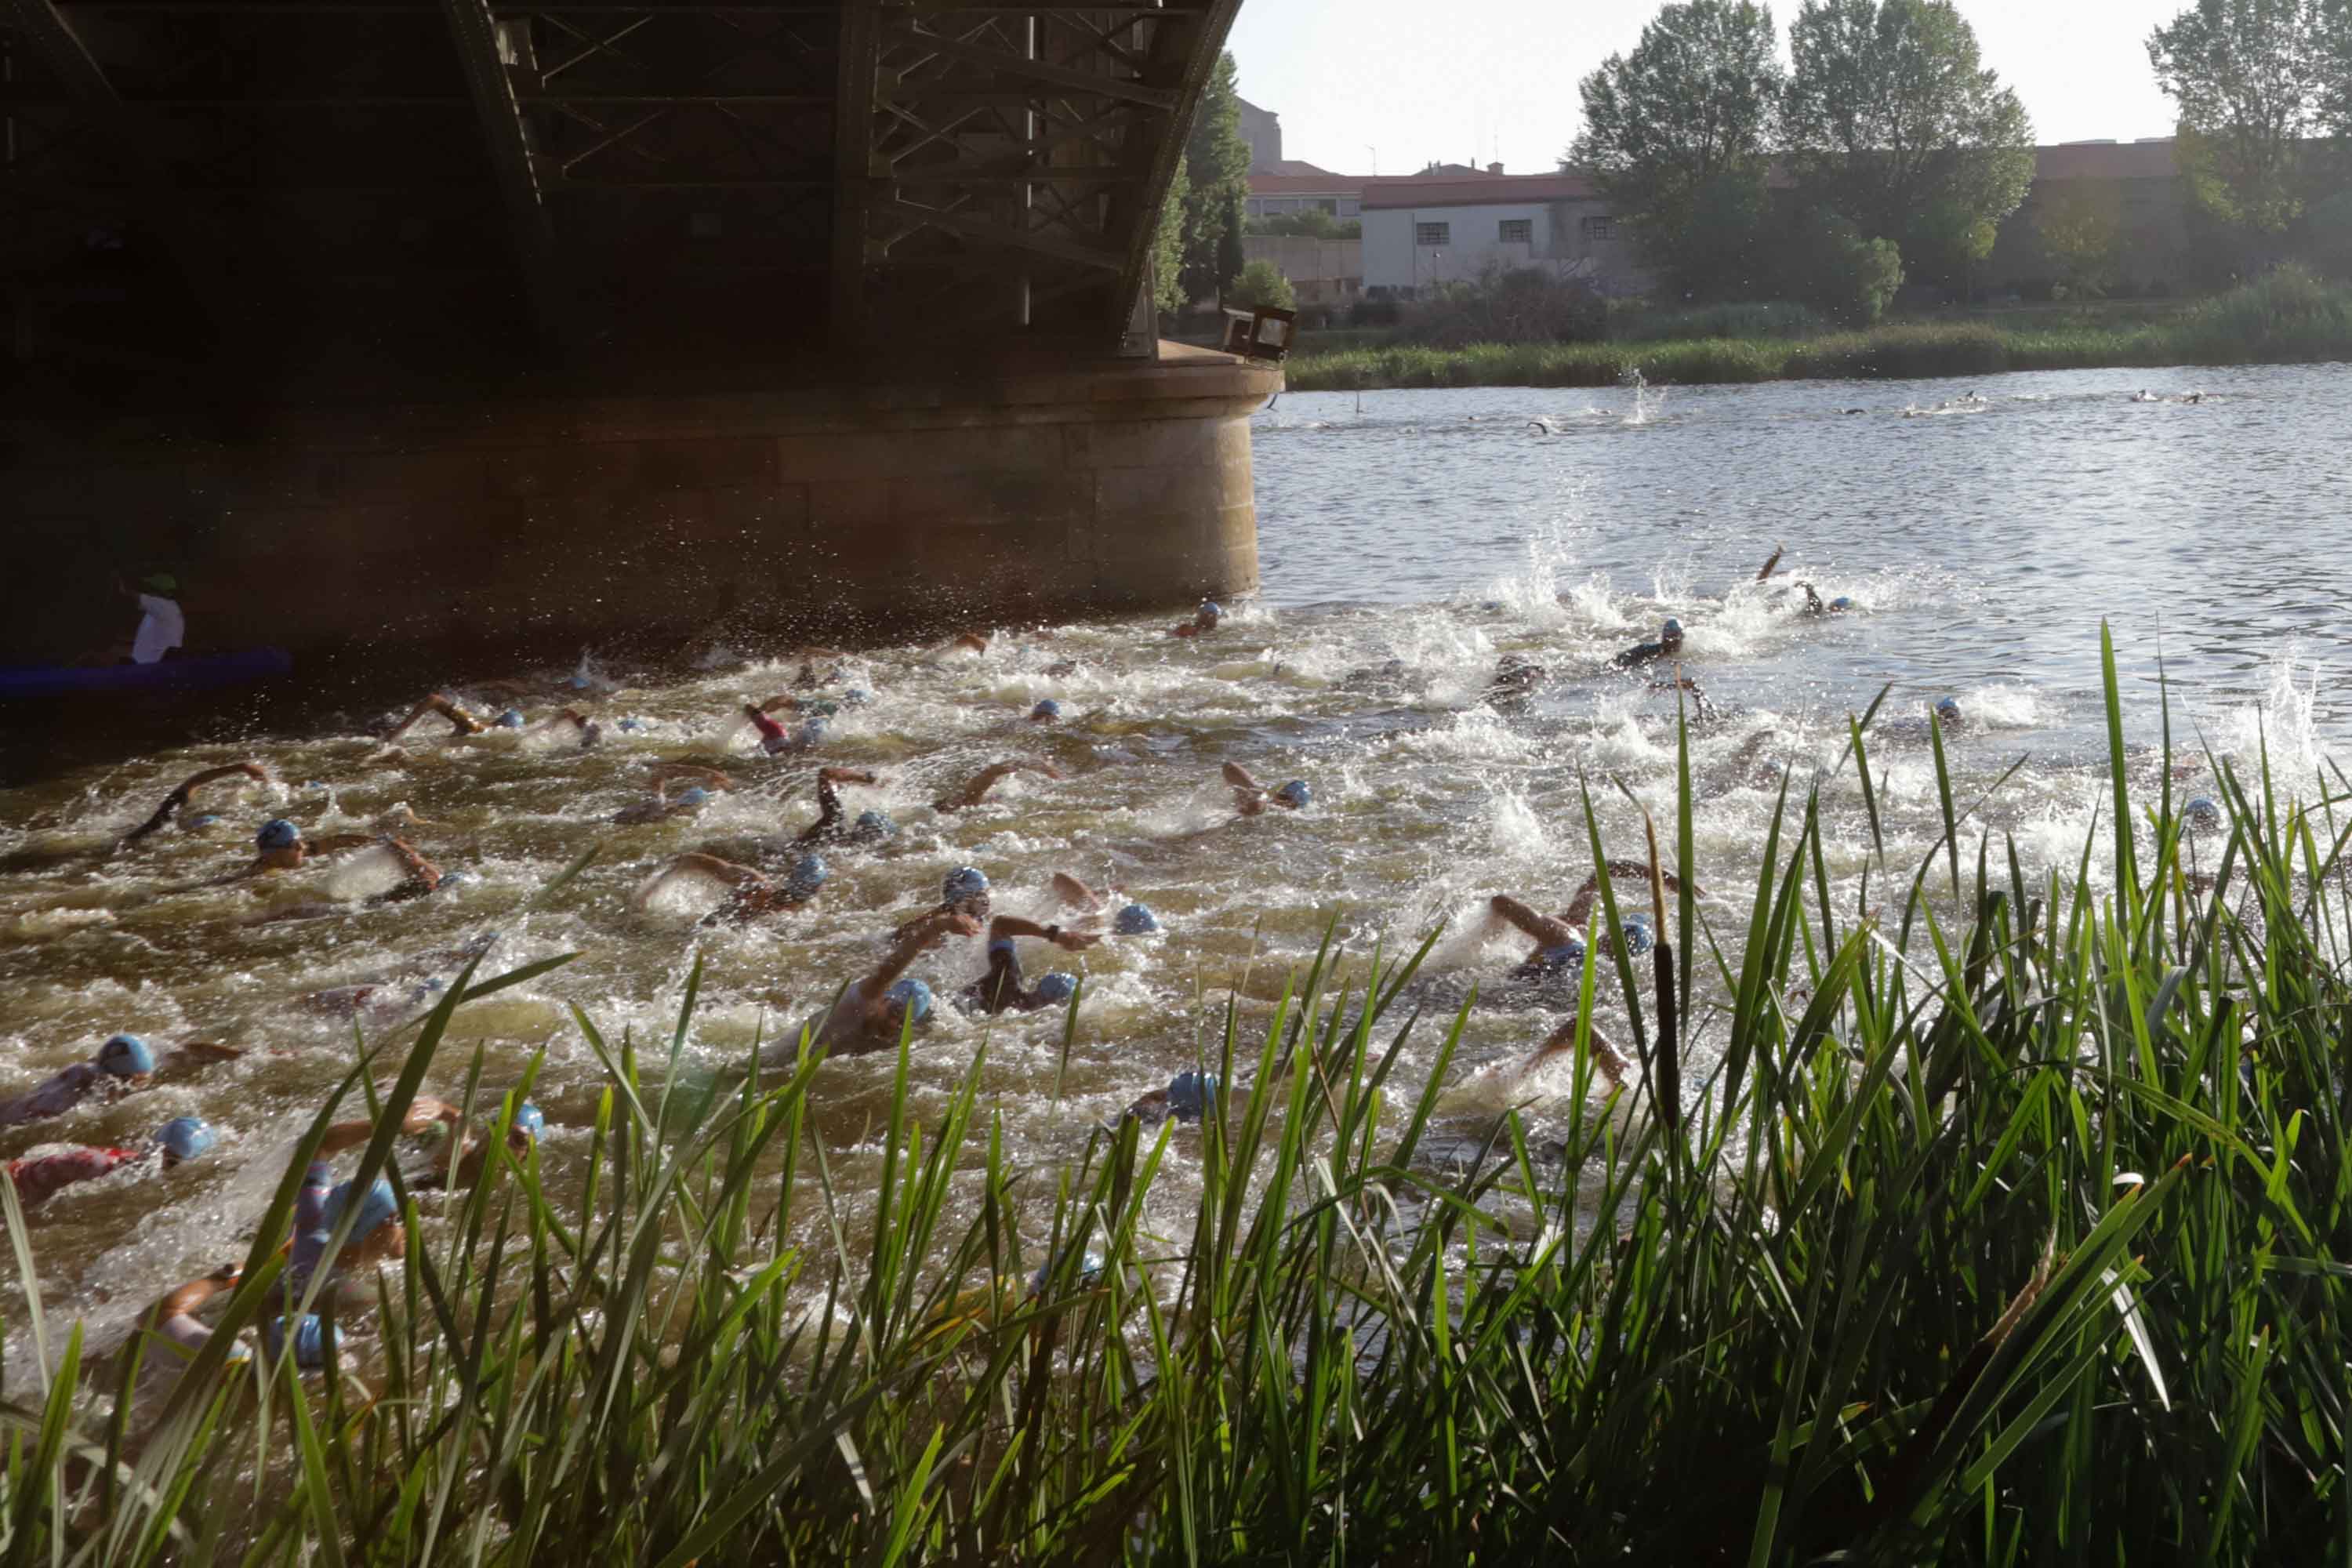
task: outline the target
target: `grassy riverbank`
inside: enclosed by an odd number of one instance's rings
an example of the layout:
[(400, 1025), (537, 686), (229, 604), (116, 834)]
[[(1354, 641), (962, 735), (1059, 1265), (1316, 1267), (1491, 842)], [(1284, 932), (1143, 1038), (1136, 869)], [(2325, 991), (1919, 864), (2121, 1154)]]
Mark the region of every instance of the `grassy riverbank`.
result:
[(1799, 379), (1894, 379), (1984, 375), (2011, 371), (2352, 361), (2352, 288), (2330, 286), (2291, 268), (2161, 319), (2105, 325), (2091, 321), (2049, 324), (2026, 315), (2011, 321), (1890, 322), (1869, 331), (1799, 336), (1773, 333), (1573, 343), (1477, 344), (1455, 350), (1398, 345), (1297, 354), (1286, 363), (1287, 386), (1296, 391), (1494, 385), (1602, 386), (1618, 384), (1637, 370), (1652, 384), (1758, 382)]
[[(1539, 1143), (1515, 1117), (1475, 1124), (1446, 1099), (1454, 1032), (1399, 999), (1417, 958), (1382, 968), (1326, 952), (1282, 1008), (1204, 1045), (1234, 1092), (1204, 1128), (1073, 1134), (1066, 1167), (1015, 1170), (993, 1134), (976, 1069), (919, 1125), (905, 1079), (848, 1183), (805, 1120), (824, 1077), (812, 1065), (765, 1089), (660, 1089), (676, 1041), (640, 1050), (578, 1024), (609, 1070), (583, 1184), (541, 1186), (535, 1160), (433, 1210), (370, 1310), (352, 1314), (364, 1373), (307, 1382), (230, 1363), (225, 1333), (131, 1415), (131, 1359), (82, 1360), (77, 1328), (43, 1319), (21, 1215), (0, 1195), (37, 1332), (63, 1370), (7, 1367), (5, 1547), (12, 1560), (526, 1563), (1701, 1562), (2321, 1562), (2352, 1542), (2344, 1347), (2352, 1305), (2352, 1181), (2342, 1038), (2352, 1012), (2336, 798), (2296, 809), (2288, 779), (2232, 779), (2225, 832), (2186, 842), (2168, 766), (2135, 764), (2158, 793), (2131, 798), (2110, 655), (2112, 876), (2029, 879), (1945, 789), (1946, 837), (1916, 867), (1871, 858), (1865, 892), (1834, 899), (1819, 797), (1787, 803), (1743, 914), (1721, 925), (1686, 892), (1660, 912), (1676, 940), (1656, 961), (1595, 963), (1577, 1005), (1622, 994), (1647, 1077), (1612, 1106), (1556, 1110)], [(425, 1022), (383, 1099), (395, 1114), (420, 1089), (456, 1008), (511, 982), (467, 979)], [(253, 1247), (226, 1327), (261, 1315), (293, 1194), (281, 1191)], [(1857, 745), (1825, 786), (1841, 821), (1875, 821), (1874, 758)], [(1691, 883), (1696, 807), (1687, 784), (1661, 847)], [(1172, 1211), (1152, 1194), (1181, 1163), (1202, 1194)], [(1606, 889), (1606, 930), (1651, 899), (1622, 882)], [(362, 1174), (387, 1165), (390, 1133), (365, 1151)], [(1397, 1092), (1405, 1052), (1430, 1089)]]

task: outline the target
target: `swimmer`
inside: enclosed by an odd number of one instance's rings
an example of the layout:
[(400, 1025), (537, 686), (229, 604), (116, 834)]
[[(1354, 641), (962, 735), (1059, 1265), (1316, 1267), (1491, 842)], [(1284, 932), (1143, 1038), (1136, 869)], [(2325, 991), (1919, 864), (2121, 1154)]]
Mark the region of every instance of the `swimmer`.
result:
[(1050, 698), (1042, 700), (1034, 706), (1027, 715), (1028, 721), (1034, 724), (1048, 725), (1058, 723), (1062, 719), (1062, 709), (1057, 700)]
[(813, 716), (803, 722), (797, 730), (789, 732), (755, 705), (746, 704), (741, 711), (760, 732), (761, 748), (770, 756), (811, 749), (824, 738), (827, 725), (823, 716)]
[(1223, 1093), (1222, 1080), (1217, 1073), (1188, 1070), (1176, 1074), (1164, 1088), (1149, 1092), (1131, 1104), (1122, 1115), (1150, 1125), (1171, 1120), (1183, 1124), (1201, 1121), (1218, 1104)]
[(983, 657), (989, 650), (990, 639), (981, 633), (967, 631), (951, 637), (934, 651), (939, 655), (962, 653)]
[(1508, 654), (1500, 660), (1494, 679), (1486, 689), (1484, 700), (1493, 704), (1524, 700), (1549, 679), (1549, 673), (1545, 667), (1516, 654)]
[[(446, 693), (436, 691), (423, 698), (384, 737), (387, 743), (398, 742), (426, 718), (437, 715), (449, 722), (454, 739), (483, 733), (490, 726), (466, 710)], [(516, 721), (508, 728), (520, 728), (521, 714), (509, 709)]]
[(1640, 644), (1615, 656), (1610, 662), (1610, 668), (1622, 669), (1638, 668), (1661, 659), (1678, 656), (1682, 650), (1684, 637), (1683, 628), (1678, 619), (1670, 617), (1664, 622), (1659, 641)]
[(146, 1147), (124, 1148), (77, 1145), (45, 1155), (0, 1162), (0, 1173), (16, 1187), (20, 1205), (30, 1210), (68, 1186), (103, 1175), (157, 1155), (156, 1170), (168, 1170), (209, 1152), (218, 1136), (206, 1121), (193, 1116), (175, 1118), (160, 1128)]
[[(404, 902), (427, 896), (464, 873), (445, 873), (404, 838), (395, 836), (373, 838), (359, 836), (361, 844), (371, 844), (385, 851), (403, 873), (399, 883), (360, 901), (369, 907)], [(291, 824), (278, 818), (265, 826), (261, 835), (263, 856), (243, 877), (286, 868), (267, 863), (276, 853), (294, 856), (291, 864), (298, 867), (318, 855), (316, 848), (306, 845)], [(346, 912), (350, 906), (342, 902), (308, 901), (255, 916), (242, 923), (255, 925), (324, 917)], [(273, 837), (282, 839), (288, 832), (295, 835), (293, 844), (274, 851), (270, 847)], [(336, 853), (355, 846), (338, 842)]]
[(1169, 628), (1171, 636), (1188, 638), (1215, 633), (1225, 613), (1214, 600), (1203, 599), (1198, 607), (1193, 619)]
[[(1490, 931), (1507, 922), (1537, 944), (1512, 976), (1520, 979), (1556, 977), (1581, 966), (1586, 946), (1580, 928), (1587, 926), (1600, 887), (1600, 874), (1595, 871), (1578, 888), (1567, 909), (1559, 918), (1545, 916), (1508, 895), (1497, 894), (1489, 899), (1487, 926)], [(1635, 915), (1623, 921), (1629, 951), (1639, 953), (1655, 942), (1646, 920)], [(1647, 885), (1652, 868), (1643, 862), (1612, 861), (1607, 866), (1612, 881), (1624, 880)], [(1682, 885), (1672, 873), (1660, 874), (1665, 889), (1679, 892)]]
[[(1609, 1090), (1620, 1088), (1638, 1073), (1638, 1066), (1610, 1042), (1596, 1026), (1589, 1028), (1590, 1058), (1596, 1077)], [(1559, 1026), (1516, 1069), (1517, 1075), (1530, 1072), (1559, 1055), (1573, 1050), (1578, 1029), (1578, 1022), (1572, 1018)]]
[(1312, 802), (1311, 789), (1303, 780), (1292, 780), (1271, 791), (1266, 790), (1239, 763), (1226, 763), (1222, 769), (1223, 779), (1233, 790), (1237, 811), (1244, 816), (1258, 816), (1270, 804), (1293, 812), (1308, 806)]
[[(837, 767), (820, 768), (815, 787), (820, 812), (818, 820), (800, 834), (794, 842), (804, 845), (851, 837), (856, 830), (842, 827), (844, 811), (836, 791), (839, 785), (849, 784), (874, 786), (882, 782), (874, 772)], [(858, 828), (866, 828), (868, 817), (878, 817), (878, 813), (866, 813), (858, 819)]]
[(1696, 682), (1686, 676), (1679, 676), (1674, 680), (1656, 680), (1652, 683), (1652, 689), (1665, 692), (1680, 691), (1687, 693), (1692, 700), (1689, 710), (1692, 722), (1711, 724), (1725, 716), (1725, 711), (1715, 705)]
[(2228, 824), (2227, 816), (2219, 805), (2210, 797), (2200, 795), (2188, 800), (2181, 812), (2181, 821), (2185, 834), (2193, 837), (2203, 837), (2221, 832)]
[(138, 842), (163, 828), (188, 804), (194, 791), (220, 779), (238, 776), (265, 784), (271, 782), (269, 774), (261, 764), (252, 762), (240, 762), (205, 770), (190, 776), (173, 790), (147, 820), (123, 836), (121, 844), (126, 846)]
[(95, 1093), (109, 1100), (152, 1087), (157, 1064), (151, 1049), (140, 1037), (119, 1033), (107, 1040), (93, 1058), (68, 1067), (28, 1093), (0, 1102), (0, 1128), (21, 1126), (61, 1116)]
[(1056, 768), (1048, 763), (1015, 759), (997, 763), (982, 770), (959, 787), (938, 798), (932, 804), (934, 811), (949, 814), (978, 805), (999, 781), (1017, 772), (1034, 773), (1057, 782), (1066, 776)]
[[(463, 1113), (453, 1104), (422, 1094), (415, 1099), (402, 1119), (402, 1135), (414, 1138), (439, 1134), (442, 1144), (428, 1176), (434, 1188), (447, 1186), (453, 1172), (460, 1186), (476, 1185), (488, 1162), (490, 1143), (465, 1132)], [(371, 1119), (355, 1119), (331, 1124), (322, 1132), (318, 1152), (322, 1157), (365, 1145), (374, 1135), (378, 1125)], [(509, 1152), (520, 1163), (544, 1128), (544, 1117), (538, 1107), (527, 1101), (518, 1105), (506, 1141)], [(411, 1180), (412, 1187), (423, 1184), (422, 1180)]]
[(661, 889), (681, 879), (719, 884), (729, 889), (728, 902), (705, 919), (741, 922), (777, 913), (797, 910), (814, 900), (830, 873), (822, 857), (812, 853), (802, 857), (780, 884), (757, 870), (699, 850), (681, 853), (642, 884), (632, 897), (633, 905), (642, 910)]
[(959, 910), (940, 909), (927, 912), (893, 933), (893, 946), (874, 970), (853, 984), (824, 1013), (812, 1018), (807, 1030), (811, 1042), (837, 1056), (865, 1054), (895, 1047), (904, 1026), (922, 1024), (931, 1012), (931, 993), (921, 980), (901, 977), (918, 956), (948, 935), (978, 935), (982, 928), (978, 919)]
[[(163, 1297), (145, 1317), (147, 1329), (189, 1353), (200, 1351), (215, 1331), (195, 1316), (196, 1311), (213, 1299), (234, 1290), (242, 1279), (241, 1270), (228, 1264), (209, 1276), (182, 1286)], [(341, 1342), (341, 1329), (331, 1330), (318, 1314), (305, 1314), (299, 1320), (290, 1339), (297, 1367), (304, 1371), (321, 1371), (339, 1360)], [(261, 1323), (261, 1339), (267, 1354), (276, 1358), (289, 1345), (284, 1316), (267, 1319)], [(240, 1346), (231, 1360), (242, 1359), (247, 1352)]]
[[(1874, 725), (1871, 731), (1874, 738), (1890, 741), (1913, 742), (1926, 740), (1930, 733), (1927, 721), (1897, 717)], [(1935, 727), (1948, 735), (1964, 735), (1971, 727), (1955, 697), (1948, 695), (1937, 700), (1932, 711)]]
[(1074, 977), (1055, 972), (1041, 977), (1034, 989), (1024, 990), (1014, 939), (1024, 937), (1041, 939), (1070, 952), (1097, 945), (1101, 938), (1066, 931), (1057, 924), (1042, 925), (1020, 917), (998, 914), (987, 926), (989, 972), (964, 990), (963, 1000), (969, 1007), (992, 1015), (1007, 1010), (1029, 1012), (1066, 1003), (1076, 988)]
[(930, 910), (901, 924), (890, 933), (893, 942), (903, 941), (926, 922), (944, 914), (963, 914), (973, 921), (975, 930), (990, 918), (992, 900), (991, 883), (985, 874), (975, 868), (967, 866), (952, 870), (943, 879), (941, 901)]
[(1806, 603), (1797, 608), (1796, 613), (1814, 616), (1844, 614), (1856, 608), (1853, 601), (1845, 595), (1840, 595), (1827, 602), (1821, 599), (1813, 584), (1809, 582), (1799, 582), (1795, 585), (1805, 593)]
[(638, 825), (698, 811), (711, 800), (711, 790), (699, 784), (689, 784), (679, 789), (674, 800), (670, 792), (677, 780), (668, 776), (656, 780), (654, 799), (624, 808), (608, 820), (616, 825)]

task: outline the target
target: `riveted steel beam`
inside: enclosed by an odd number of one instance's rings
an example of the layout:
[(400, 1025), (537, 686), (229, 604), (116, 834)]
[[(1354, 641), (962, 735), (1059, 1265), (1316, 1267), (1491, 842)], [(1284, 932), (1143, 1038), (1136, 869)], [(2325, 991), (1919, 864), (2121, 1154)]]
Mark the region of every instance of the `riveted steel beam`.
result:
[(528, 132), (510, 77), (499, 24), (486, 0), (443, 0), (443, 7), (505, 206), (509, 232), (534, 326), (542, 339), (552, 343), (563, 336), (562, 289), (558, 276), (552, 226), (533, 165)]

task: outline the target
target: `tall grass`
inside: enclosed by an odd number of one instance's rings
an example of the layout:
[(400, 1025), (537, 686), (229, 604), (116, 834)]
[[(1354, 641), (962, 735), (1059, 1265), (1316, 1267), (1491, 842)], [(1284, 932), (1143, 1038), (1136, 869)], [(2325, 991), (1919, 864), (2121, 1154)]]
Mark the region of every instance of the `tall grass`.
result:
[(2011, 371), (2352, 360), (2352, 287), (2324, 283), (2297, 267), (2289, 268), (2161, 319), (2113, 325), (2020, 317), (2014, 326), (1979, 320), (1950, 322), (1895, 321), (1864, 331), (1807, 333), (1799, 319), (1764, 307), (1733, 307), (1654, 318), (1651, 339), (1571, 343), (1475, 344), (1454, 350), (1408, 346), (1366, 347), (1297, 355), (1286, 363), (1287, 386), (1298, 391), (1492, 385), (1598, 387), (1617, 384), (1636, 369), (1652, 384), (1733, 384), (1790, 379), (1897, 379), (1983, 375)]
[[(377, 1290), (365, 1374), (302, 1382), (288, 1365), (232, 1365), (219, 1336), (148, 1407), (131, 1413), (136, 1351), (97, 1365), (40, 1306), (20, 1216), (0, 1182), (26, 1301), (56, 1369), (10, 1368), (0, 1544), (11, 1562), (160, 1563), (1391, 1562), (2321, 1562), (2352, 1552), (2345, 1350), (2352, 1277), (2352, 1163), (2347, 1163), (2346, 784), (2226, 774), (2227, 837), (2189, 843), (2169, 792), (2132, 798), (2110, 648), (2111, 875), (2027, 875), (1937, 769), (1948, 833), (1915, 867), (1874, 853), (1860, 898), (1833, 897), (1822, 796), (1782, 797), (1744, 920), (1718, 925), (1693, 898), (1605, 883), (1603, 927), (1646, 905), (1672, 938), (1646, 974), (1614, 949), (1643, 1082), (1596, 1106), (1580, 1057), (1556, 1142), (1504, 1115), (1465, 1160), (1433, 1149), (1460, 1026), (1408, 1011), (1416, 963), (1323, 952), (1248, 1038), (1232, 1008), (1208, 1055), (1233, 1089), (1202, 1129), (1099, 1132), (1058, 1169), (1014, 1169), (970, 1070), (936, 1118), (917, 1121), (903, 1053), (874, 1181), (845, 1193), (809, 1121), (818, 1064), (697, 1094), (676, 1069), (696, 985), (659, 1062), (577, 1020), (606, 1070), (584, 1176), (560, 1192), (530, 1158), (455, 1201)], [(424, 1025), (382, 1104), (395, 1114), (418, 1089), (457, 1008), (509, 983), (467, 975)], [(265, 1312), (290, 1187), (259, 1226), (230, 1323)], [(1677, 815), (1651, 841), (1692, 888), (1696, 816), (1685, 748)], [(1865, 731), (1848, 749), (1868, 822), (1879, 820)], [(1180, 1161), (1198, 1193), (1172, 1211), (1152, 1198)], [(1602, 977), (1593, 965), (1577, 1004), (1587, 1026)], [(1399, 1092), (1408, 1049), (1428, 1087)]]

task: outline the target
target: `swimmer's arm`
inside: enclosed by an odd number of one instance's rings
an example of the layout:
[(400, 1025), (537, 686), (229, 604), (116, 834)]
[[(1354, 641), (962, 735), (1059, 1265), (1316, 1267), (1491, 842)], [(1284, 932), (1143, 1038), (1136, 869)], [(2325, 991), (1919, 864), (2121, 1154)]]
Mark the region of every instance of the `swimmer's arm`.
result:
[(699, 763), (686, 762), (661, 762), (649, 764), (649, 773), (657, 784), (673, 782), (688, 781), (714, 791), (730, 792), (736, 787), (733, 779), (721, 770)]
[(961, 912), (939, 909), (902, 926), (895, 944), (879, 964), (865, 980), (863, 992), (870, 1014), (877, 1014), (888, 1005), (883, 994), (923, 952), (950, 934), (976, 935), (982, 929), (977, 920)]
[(161, 1298), (150, 1314), (150, 1326), (159, 1326), (172, 1317), (188, 1315), (218, 1295), (235, 1289), (241, 1278), (241, 1271), (236, 1265), (225, 1265), (210, 1275), (183, 1285)]
[(757, 706), (762, 714), (772, 714), (781, 710), (796, 710), (800, 705), (799, 699), (790, 693), (783, 693), (767, 700)]
[(1236, 809), (1245, 816), (1256, 816), (1264, 809), (1265, 789), (1246, 769), (1234, 763), (1228, 762), (1221, 768), (1223, 779), (1234, 789)]
[(454, 732), (460, 735), (470, 735), (481, 733), (485, 726), (457, 705), (446, 693), (433, 692), (424, 699), (384, 737), (387, 742), (397, 741), (428, 715), (437, 714), (449, 721)]
[(1077, 951), (1097, 945), (1101, 938), (1066, 931), (1057, 925), (1043, 925), (1022, 917), (1000, 914), (992, 920), (988, 931), (990, 939), (1028, 937), (1048, 941), (1066, 951)]
[(1807, 602), (1805, 613), (1819, 616), (1826, 613), (1826, 606), (1820, 598), (1814, 585), (1808, 582), (1801, 582), (1796, 584), (1805, 592)]
[(818, 780), (820, 784), (856, 784), (868, 785), (877, 784), (881, 782), (879, 776), (871, 771), (835, 766), (826, 766), (819, 770)]
[(997, 763), (983, 770), (959, 788), (933, 801), (934, 809), (942, 812), (951, 812), (978, 804), (1000, 780), (1016, 772), (1034, 772), (1056, 780), (1064, 775), (1049, 764), (1016, 759)]
[(1757, 576), (1756, 581), (1761, 583), (1769, 580), (1776, 569), (1784, 552), (1785, 546), (1776, 544), (1775, 550), (1763, 564)]
[[(1599, 878), (1596, 872), (1580, 885), (1563, 918), (1568, 922), (1580, 925), (1585, 923), (1599, 890)], [(1643, 862), (1611, 861), (1608, 865), (1612, 885), (1622, 886), (1631, 882), (1646, 893), (1651, 874), (1651, 867)], [(1678, 893), (1682, 885), (1673, 873), (1660, 873), (1664, 890)]]
[[(402, 1120), (402, 1133), (406, 1136), (420, 1136), (438, 1123), (457, 1128), (463, 1118), (456, 1106), (432, 1097), (420, 1095), (414, 1100)], [(322, 1133), (316, 1158), (364, 1145), (374, 1134), (375, 1123), (370, 1120), (359, 1119), (332, 1124)]]
[(128, 844), (136, 842), (161, 829), (189, 800), (194, 791), (221, 778), (241, 775), (257, 783), (269, 783), (269, 776), (265, 768), (257, 763), (242, 762), (202, 771), (184, 781), (170, 793), (149, 819), (124, 836), (122, 842)]
[(1507, 895), (1497, 893), (1489, 900), (1491, 916), (1508, 922), (1531, 939), (1545, 946), (1559, 945), (1572, 939), (1575, 933), (1565, 923), (1542, 915), (1520, 901)]
[(367, 834), (342, 834), (313, 839), (306, 837), (303, 842), (305, 860), (321, 858), (375, 845), (381, 841), (377, 836)]
[(691, 851), (679, 854), (671, 863), (670, 869), (697, 871), (719, 880), (739, 890), (762, 889), (769, 885), (769, 879), (759, 871), (721, 858), (703, 851)]
[(425, 858), (404, 839), (394, 837), (384, 840), (384, 846), (401, 863), (407, 875), (406, 888), (427, 892), (434, 890), (441, 880), (442, 873), (436, 866)]
[(1055, 872), (1051, 879), (1051, 884), (1058, 900), (1066, 906), (1090, 910), (1098, 910), (1102, 901), (1099, 896), (1084, 882), (1065, 873)]

